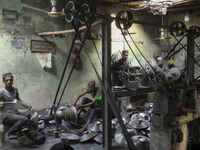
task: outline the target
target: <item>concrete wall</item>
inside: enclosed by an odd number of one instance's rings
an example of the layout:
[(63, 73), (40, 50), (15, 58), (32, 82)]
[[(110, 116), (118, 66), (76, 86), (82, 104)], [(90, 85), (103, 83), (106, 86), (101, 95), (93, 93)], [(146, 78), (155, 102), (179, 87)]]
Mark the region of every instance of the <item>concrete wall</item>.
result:
[[(22, 2), (19, 0), (11, 1), (13, 0), (4, 1), (6, 0), (1, 0), (0, 3), (0, 64), (1, 68), (0, 71), (0, 75), (6, 72), (12, 72), (14, 77), (14, 85), (18, 88), (21, 98), (32, 105), (36, 109), (41, 109), (50, 107), (52, 105), (56, 90), (58, 86), (59, 81), (65, 61), (67, 55), (66, 42), (65, 38), (46, 37), (47, 40), (55, 43), (56, 49), (52, 56), (52, 68), (42, 68), (36, 57), (34, 53), (30, 51), (30, 44), (31, 40), (39, 40), (44, 41), (44, 39), (38, 36), (36, 36), (35, 32), (52, 31), (65, 29), (65, 22), (63, 21), (63, 17), (53, 18), (50, 17), (45, 13), (22, 7), (20, 4)], [(26, 0), (25, 3), (38, 8), (43, 9), (47, 11), (51, 10), (51, 5), (49, 1), (44, 0), (42, 4), (40, 0), (32, 1)], [(18, 15), (19, 15), (18, 20), (15, 21), (3, 20), (2, 9), (5, 9), (17, 11)], [(11, 45), (11, 41), (15, 40), (17, 38), (25, 38), (25, 46), (19, 49), (17, 49)], [(1, 81), (0, 86), (5, 86)], [(30, 17), (30, 20), (24, 20)]]

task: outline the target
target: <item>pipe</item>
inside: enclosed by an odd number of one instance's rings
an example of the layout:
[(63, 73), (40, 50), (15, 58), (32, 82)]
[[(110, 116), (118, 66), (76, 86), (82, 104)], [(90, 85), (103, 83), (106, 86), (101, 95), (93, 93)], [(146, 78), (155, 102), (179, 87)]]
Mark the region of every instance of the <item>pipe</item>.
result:
[(19, 4), (23, 7), (27, 8), (41, 12), (46, 13), (48, 14), (49, 12), (39, 8), (34, 7), (24, 3)]
[[(37, 33), (37, 35), (50, 35), (61, 34), (65, 34), (73, 32), (75, 32), (75, 29), (68, 29), (70, 30), (59, 31), (45, 32)], [(104, 21), (105, 20), (101, 19), (97, 21), (92, 24), (92, 26), (100, 24), (104, 22)], [(79, 31), (84, 30), (88, 27), (84, 26), (82, 27), (81, 28), (80, 26)]]

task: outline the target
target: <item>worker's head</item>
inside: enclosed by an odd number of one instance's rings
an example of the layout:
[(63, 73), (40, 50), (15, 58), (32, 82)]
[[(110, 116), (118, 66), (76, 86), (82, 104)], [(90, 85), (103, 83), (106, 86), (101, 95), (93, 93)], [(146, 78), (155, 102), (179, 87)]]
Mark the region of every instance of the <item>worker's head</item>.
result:
[(123, 50), (122, 53), (122, 58), (125, 62), (128, 58), (128, 50)]
[(10, 73), (4, 73), (2, 76), (3, 81), (6, 87), (12, 87), (13, 83), (13, 78), (12, 73), (8, 72)]
[(164, 59), (162, 57), (158, 57), (157, 60), (158, 66), (161, 67), (163, 66)]
[(95, 81), (93, 80), (89, 82), (86, 88), (86, 91), (89, 92), (93, 92), (95, 89)]

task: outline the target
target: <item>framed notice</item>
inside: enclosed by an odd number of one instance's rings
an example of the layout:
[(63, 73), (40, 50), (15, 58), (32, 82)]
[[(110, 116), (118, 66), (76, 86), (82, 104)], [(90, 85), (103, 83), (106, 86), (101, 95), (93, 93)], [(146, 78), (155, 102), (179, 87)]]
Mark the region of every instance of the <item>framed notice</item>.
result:
[(31, 41), (31, 52), (43, 52), (48, 53), (49, 52), (50, 53), (55, 52), (55, 43), (46, 41), (32, 40)]
[(17, 11), (11, 10), (9, 10), (3, 9), (3, 19), (6, 20), (18, 20), (18, 15)]

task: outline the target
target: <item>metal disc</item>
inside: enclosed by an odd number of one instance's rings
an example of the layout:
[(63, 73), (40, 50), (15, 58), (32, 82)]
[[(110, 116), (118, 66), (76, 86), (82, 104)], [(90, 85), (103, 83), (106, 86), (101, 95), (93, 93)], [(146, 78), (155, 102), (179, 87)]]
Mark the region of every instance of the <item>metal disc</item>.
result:
[(64, 139), (71, 140), (80, 140), (80, 137), (78, 135), (70, 133), (60, 133), (59, 136)]
[(150, 117), (147, 113), (141, 112), (140, 113), (134, 114), (131, 116), (131, 120), (137, 120), (137, 118), (141, 118), (141, 119), (146, 121), (150, 121)]
[(95, 141), (101, 144), (102, 144), (102, 133), (98, 133), (94, 138)]
[(92, 124), (89, 124), (87, 128), (89, 132), (90, 131), (95, 132), (100, 132), (101, 131), (100, 126), (94, 123), (90, 123)]
[(173, 81), (175, 81), (179, 79), (181, 74), (180, 70), (176, 67), (171, 68), (169, 71), (172, 75), (173, 79)]
[(83, 134), (80, 138), (80, 142), (84, 142), (89, 140), (93, 138), (95, 135), (96, 137), (96, 133), (85, 133), (87, 134)]
[(135, 146), (137, 150), (149, 150), (150, 148), (150, 139), (144, 136), (140, 135), (136, 135), (130, 138), (133, 140), (134, 146)]

